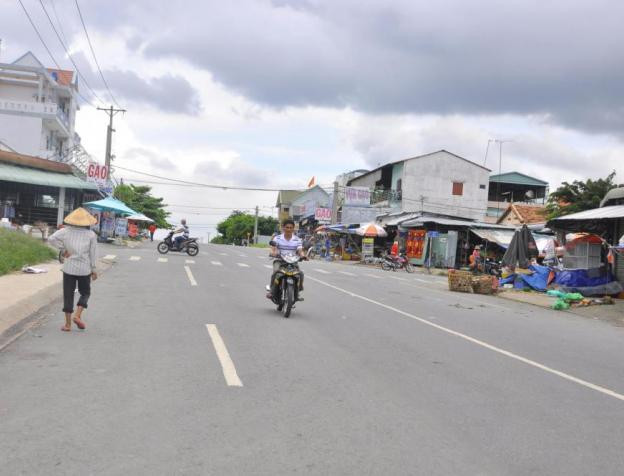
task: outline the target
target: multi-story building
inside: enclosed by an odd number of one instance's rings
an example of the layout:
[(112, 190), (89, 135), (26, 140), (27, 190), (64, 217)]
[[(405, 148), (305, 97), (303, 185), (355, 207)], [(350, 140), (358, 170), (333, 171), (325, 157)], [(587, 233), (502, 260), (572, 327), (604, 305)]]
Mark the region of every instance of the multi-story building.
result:
[(389, 163), (348, 181), (348, 185), (368, 188), (371, 192), (371, 205), (382, 210), (395, 213), (406, 212), (425, 212), (483, 221), (487, 210), (489, 175), (490, 170), (476, 163), (444, 150), (411, 158)]
[(75, 120), (78, 107), (78, 84), (73, 71), (46, 68), (30, 51), (12, 63), (0, 63), (0, 148), (10, 150), (22, 154), (55, 160), (61, 159), (71, 149), (81, 142), (75, 131)]

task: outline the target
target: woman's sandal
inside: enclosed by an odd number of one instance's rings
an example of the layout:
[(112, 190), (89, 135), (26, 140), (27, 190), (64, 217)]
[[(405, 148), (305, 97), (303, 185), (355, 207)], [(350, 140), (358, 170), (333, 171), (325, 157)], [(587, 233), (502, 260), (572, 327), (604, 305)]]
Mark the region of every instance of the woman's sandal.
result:
[(86, 326), (85, 325), (82, 321), (82, 320), (77, 318), (73, 318), (73, 321), (79, 329), (84, 330)]
[(71, 331), (71, 327), (64, 326), (60, 329), (62, 330), (60, 331), (69, 332)]

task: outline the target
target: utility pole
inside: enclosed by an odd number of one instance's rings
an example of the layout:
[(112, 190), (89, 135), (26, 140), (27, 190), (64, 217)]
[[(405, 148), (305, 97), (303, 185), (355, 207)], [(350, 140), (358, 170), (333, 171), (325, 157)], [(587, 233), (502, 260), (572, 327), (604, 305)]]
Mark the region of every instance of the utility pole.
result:
[(420, 210), (422, 214), (424, 210), (424, 203), (425, 197), (424, 195), (420, 195), (421, 208)]
[(258, 244), (258, 220), (259, 210), (259, 206), (256, 206), (255, 208), (255, 212), (254, 231), (254, 244)]
[(105, 111), (109, 118), (109, 124), (107, 128), (107, 140), (106, 147), (105, 164), (108, 175), (107, 178), (107, 184), (111, 183), (110, 175), (111, 152), (112, 148), (112, 133), (115, 132), (113, 125), (113, 118), (117, 113), (121, 112), (125, 113), (127, 111), (124, 109), (115, 109), (111, 104), (110, 108), (102, 108), (98, 107), (97, 110)]
[(497, 185), (497, 219), (500, 218), (500, 205), (501, 195), (500, 191), (501, 181), (501, 177), (500, 177), (502, 170), (502, 147), (505, 142), (514, 142), (511, 140), (500, 140), (497, 139), (493, 141), (499, 144), (499, 175)]
[(338, 191), (339, 185), (337, 181), (336, 180), (333, 184), (333, 196), (332, 207), (331, 224), (336, 224), (338, 220), (338, 210), (339, 206)]

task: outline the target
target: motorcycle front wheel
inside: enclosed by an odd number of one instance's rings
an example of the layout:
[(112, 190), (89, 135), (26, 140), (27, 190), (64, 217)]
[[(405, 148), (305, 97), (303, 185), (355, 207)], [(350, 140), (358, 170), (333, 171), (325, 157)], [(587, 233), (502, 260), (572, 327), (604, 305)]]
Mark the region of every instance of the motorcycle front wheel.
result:
[(164, 254), (168, 253), (169, 249), (169, 247), (166, 243), (162, 242), (158, 244), (157, 249), (159, 253)]
[(199, 250), (198, 246), (196, 245), (189, 245), (186, 251), (189, 256), (195, 256), (198, 254)]
[(294, 286), (288, 283), (284, 291), (283, 306), (282, 310), (284, 318), (288, 318), (290, 316), (293, 304), (294, 304)]
[(406, 262), (404, 266), (407, 273), (412, 273), (414, 272), (414, 268), (412, 264), (408, 262)]
[(384, 261), (381, 262), (381, 268), (386, 271), (387, 271), (393, 268), (388, 262), (384, 260)]

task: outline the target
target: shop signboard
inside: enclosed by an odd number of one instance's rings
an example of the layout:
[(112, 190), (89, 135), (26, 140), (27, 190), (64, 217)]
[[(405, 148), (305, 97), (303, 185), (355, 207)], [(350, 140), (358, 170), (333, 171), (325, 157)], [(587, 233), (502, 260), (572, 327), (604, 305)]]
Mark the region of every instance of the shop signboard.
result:
[(433, 238), (438, 238), (440, 234), (438, 231), (428, 231), (427, 234), (428, 237)]
[(374, 238), (370, 237), (366, 237), (362, 239), (362, 253), (363, 257), (373, 257), (374, 253)]
[(328, 208), (316, 208), (315, 213), (315, 220), (319, 223), (331, 223), (332, 211), (332, 209)]
[(89, 182), (96, 183), (98, 187), (105, 188), (109, 185), (108, 183), (109, 179), (108, 168), (104, 165), (92, 161), (88, 163), (86, 173), (86, 180)]
[(370, 206), (370, 190), (366, 187), (345, 187), (345, 200), (344, 205), (351, 206)]
[(374, 222), (378, 214), (380, 214), (380, 210), (378, 208), (366, 207), (342, 206), (342, 212), (341, 223), (346, 224), (360, 224)]
[(127, 234), (128, 220), (124, 218), (118, 218), (116, 221), (115, 234), (118, 236), (127, 236)]

